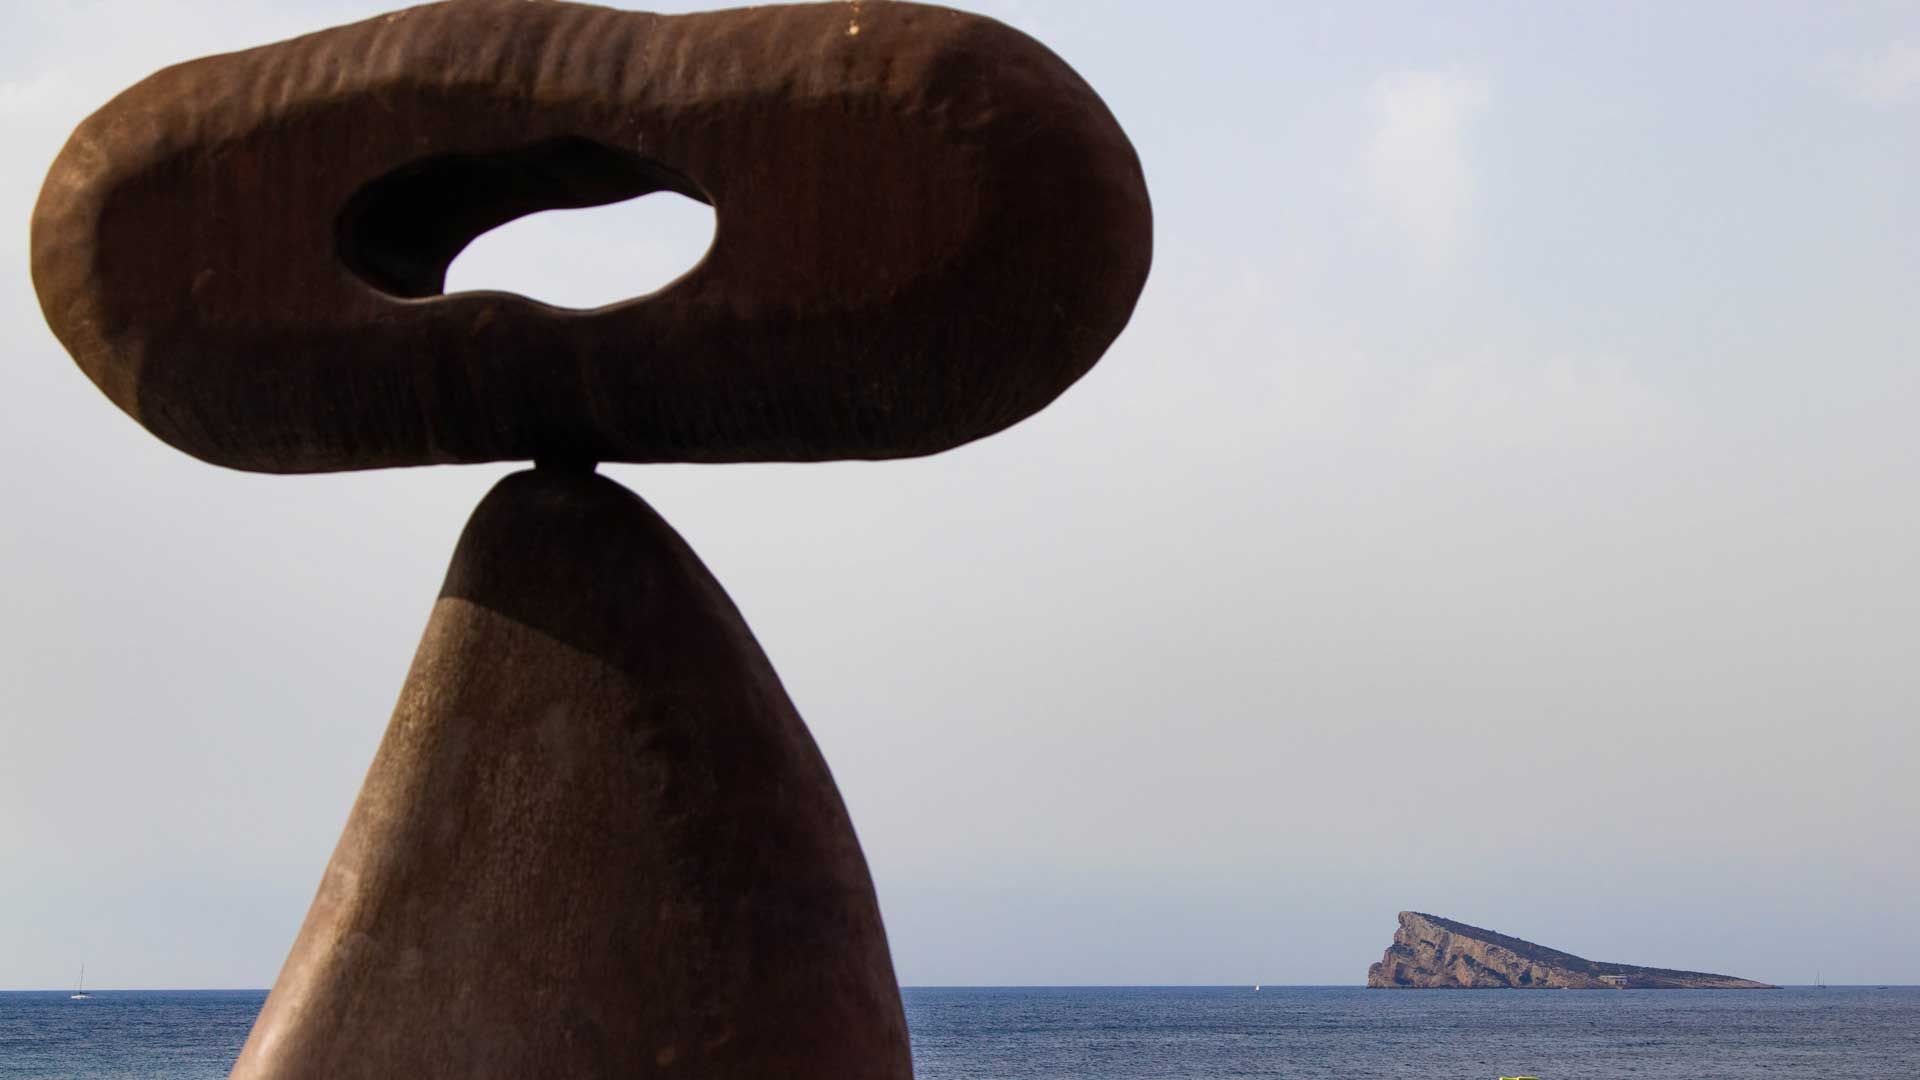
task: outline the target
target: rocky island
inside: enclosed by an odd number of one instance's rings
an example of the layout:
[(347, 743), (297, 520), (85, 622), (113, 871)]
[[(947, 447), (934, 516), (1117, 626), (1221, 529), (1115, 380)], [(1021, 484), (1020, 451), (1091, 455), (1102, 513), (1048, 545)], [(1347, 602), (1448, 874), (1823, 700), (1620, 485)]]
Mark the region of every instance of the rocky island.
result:
[(1396, 933), (1382, 960), (1368, 968), (1368, 988), (1439, 989), (1776, 989), (1768, 984), (1724, 975), (1593, 961), (1500, 933), (1424, 913), (1400, 911)]

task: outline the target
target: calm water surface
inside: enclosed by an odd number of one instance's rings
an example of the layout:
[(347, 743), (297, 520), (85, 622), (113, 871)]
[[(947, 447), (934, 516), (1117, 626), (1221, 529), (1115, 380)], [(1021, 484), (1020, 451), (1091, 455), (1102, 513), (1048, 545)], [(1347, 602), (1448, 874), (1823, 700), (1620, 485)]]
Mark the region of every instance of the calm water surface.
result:
[[(1248, 988), (908, 989), (904, 994), (919, 1080), (1150, 1080), (1347, 1077), (1488, 1080), (1500, 1074), (1530, 1073), (1548, 1080), (1799, 1078), (1810, 1080), (1920, 1080), (1920, 988), (1835, 988), (1774, 991), (1474, 992), (1370, 992), (1354, 988), (1268, 988), (1256, 994)], [(63, 993), (0, 993), (0, 1080), (217, 1080), (224, 1077), (265, 997), (264, 991), (105, 992), (78, 1003)]]

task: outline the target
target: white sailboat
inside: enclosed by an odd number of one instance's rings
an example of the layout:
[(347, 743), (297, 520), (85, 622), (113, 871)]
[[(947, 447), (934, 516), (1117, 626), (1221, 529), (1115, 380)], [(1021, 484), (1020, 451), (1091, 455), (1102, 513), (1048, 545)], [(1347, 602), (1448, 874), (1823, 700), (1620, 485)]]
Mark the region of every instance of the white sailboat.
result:
[(85, 969), (83, 964), (80, 971), (79, 982), (76, 989), (76, 992), (70, 995), (70, 1000), (88, 1000), (92, 997), (84, 991), (84, 977)]

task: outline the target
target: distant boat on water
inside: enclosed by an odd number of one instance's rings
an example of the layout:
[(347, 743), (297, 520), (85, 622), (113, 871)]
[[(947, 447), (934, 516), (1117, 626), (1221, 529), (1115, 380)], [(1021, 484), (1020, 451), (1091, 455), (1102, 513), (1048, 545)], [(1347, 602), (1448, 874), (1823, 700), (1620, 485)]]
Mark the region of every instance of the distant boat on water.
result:
[(84, 991), (84, 976), (85, 970), (83, 962), (80, 972), (79, 981), (75, 993), (70, 995), (70, 1000), (88, 1000), (92, 997)]

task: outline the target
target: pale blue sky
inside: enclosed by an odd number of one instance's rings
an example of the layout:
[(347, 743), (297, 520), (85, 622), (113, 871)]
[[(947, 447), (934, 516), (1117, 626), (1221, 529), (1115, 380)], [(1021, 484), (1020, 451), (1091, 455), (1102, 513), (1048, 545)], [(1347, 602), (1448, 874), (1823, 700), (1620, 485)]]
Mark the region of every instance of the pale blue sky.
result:
[[(1101, 92), (1140, 150), (1156, 205), (1156, 266), (1132, 327), (1092, 374), (1045, 412), (1002, 435), (933, 459), (872, 465), (610, 468), (687, 534), (750, 619), (833, 765), (871, 860), (902, 981), (909, 983), (1359, 983), (1405, 907), (1435, 912), (1603, 959), (1718, 970), (1779, 982), (1920, 982), (1920, 661), (1920, 366), (1914, 362), (1920, 258), (1920, 4), (1167, 4), (970, 2), (1050, 43)], [(447, 468), (300, 478), (247, 476), (200, 464), (150, 438), (89, 385), (45, 329), (26, 274), (26, 220), (46, 166), (81, 116), (159, 65), (379, 13), (385, 3), (78, 0), (0, 12), (0, 498), (0, 987), (66, 986), (83, 960), (102, 987), (266, 986), (277, 972), (381, 732), (465, 514), (505, 468)], [(535, 222), (476, 247), (457, 279), (564, 299), (610, 278), (656, 284), (699, 257), (710, 218), (660, 196), (551, 229)]]

